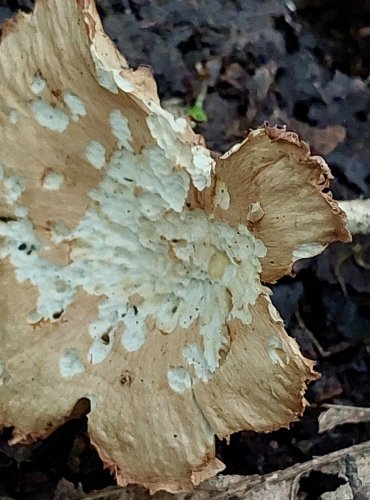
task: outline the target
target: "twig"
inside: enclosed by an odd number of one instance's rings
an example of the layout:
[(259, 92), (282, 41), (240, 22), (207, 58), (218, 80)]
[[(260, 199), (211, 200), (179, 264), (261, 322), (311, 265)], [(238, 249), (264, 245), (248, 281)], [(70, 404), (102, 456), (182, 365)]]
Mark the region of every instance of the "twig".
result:
[(348, 228), (352, 234), (370, 234), (370, 199), (356, 199), (354, 200), (346, 201), (342, 201), (338, 202), (339, 206), (346, 212), (348, 219)]

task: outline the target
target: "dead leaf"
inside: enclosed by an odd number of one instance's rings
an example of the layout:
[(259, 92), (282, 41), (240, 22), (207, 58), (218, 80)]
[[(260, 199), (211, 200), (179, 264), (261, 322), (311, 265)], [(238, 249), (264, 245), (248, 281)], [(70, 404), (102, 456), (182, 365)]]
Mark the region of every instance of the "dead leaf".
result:
[(340, 405), (335, 405), (325, 404), (320, 407), (328, 409), (320, 414), (318, 419), (319, 425), (319, 433), (327, 432), (337, 426), (349, 423), (357, 424), (358, 423), (370, 421), (370, 408)]
[(109, 488), (87, 496), (87, 500), (98, 500), (107, 498), (105, 494), (112, 494), (109, 500), (156, 500), (206, 500), (210, 498), (220, 500), (227, 498), (250, 500), (298, 500), (301, 478), (306, 477), (313, 471), (336, 475), (347, 483), (331, 493), (325, 493), (321, 498), (326, 500), (330, 499), (367, 500), (370, 494), (370, 478), (368, 473), (370, 465), (370, 442), (361, 443), (320, 457), (316, 457), (309, 461), (295, 465), (286, 469), (263, 475), (244, 476), (232, 475), (220, 475), (207, 481), (200, 485), (191, 493), (173, 495), (166, 493), (158, 493), (152, 496), (142, 490), (133, 488), (127, 489)]
[(70, 482), (63, 478), (58, 483), (52, 500), (80, 500), (86, 498), (86, 496), (83, 491), (81, 484), (79, 484), (76, 489), (73, 483)]

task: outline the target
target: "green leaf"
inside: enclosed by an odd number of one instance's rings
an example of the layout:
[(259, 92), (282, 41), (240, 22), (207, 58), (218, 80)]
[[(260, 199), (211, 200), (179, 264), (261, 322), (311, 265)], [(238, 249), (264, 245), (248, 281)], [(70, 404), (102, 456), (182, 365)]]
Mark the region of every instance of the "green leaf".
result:
[(187, 108), (186, 112), (189, 117), (196, 122), (199, 123), (203, 122), (207, 122), (208, 119), (204, 109), (202, 105), (198, 103), (195, 103), (195, 104), (188, 108)]

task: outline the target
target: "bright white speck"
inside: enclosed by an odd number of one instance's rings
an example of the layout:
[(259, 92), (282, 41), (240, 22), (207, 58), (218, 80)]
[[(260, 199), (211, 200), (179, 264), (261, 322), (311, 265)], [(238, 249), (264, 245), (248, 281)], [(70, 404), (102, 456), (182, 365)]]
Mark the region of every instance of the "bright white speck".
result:
[(9, 116), (9, 120), (12, 125), (16, 124), (18, 120), (18, 111), (14, 109), (13, 108), (10, 112)]
[(18, 175), (8, 177), (4, 180), (4, 184), (6, 192), (5, 196), (6, 200), (9, 204), (14, 204), (19, 198), (26, 188), (27, 182), (26, 178)]
[(183, 368), (180, 367), (176, 368), (169, 368), (167, 372), (167, 377), (169, 385), (173, 390), (177, 392), (182, 393), (186, 390), (191, 388), (192, 382), (191, 376), (187, 370)]
[(80, 358), (78, 351), (72, 348), (65, 351), (62, 356), (60, 360), (60, 372), (63, 377), (68, 378), (72, 377), (77, 374), (84, 372), (85, 368)]
[(296, 5), (295, 5), (294, 1), (290, 0), (285, 0), (285, 4), (286, 6), (291, 12), (295, 12), (297, 9)]
[(37, 76), (33, 81), (31, 85), (31, 89), (34, 94), (39, 94), (45, 89), (46, 85), (46, 83), (44, 79), (39, 76)]
[(62, 133), (68, 126), (69, 124), (69, 117), (61, 110), (51, 106), (51, 105), (41, 99), (36, 99), (30, 102), (31, 109), (37, 121), (41, 126), (53, 131)]
[(132, 137), (127, 118), (124, 116), (120, 110), (114, 110), (110, 113), (109, 117), (112, 133), (117, 139), (121, 147), (123, 147), (132, 153), (133, 149), (131, 143)]
[(88, 145), (85, 151), (85, 157), (95, 169), (100, 169), (104, 166), (105, 162), (105, 157), (106, 151), (104, 146), (100, 142), (93, 140)]
[(42, 187), (47, 190), (51, 190), (55, 191), (60, 189), (64, 182), (65, 178), (63, 174), (51, 171), (50, 170), (45, 176), (42, 183)]
[(86, 116), (86, 114), (87, 114), (85, 105), (81, 98), (69, 91), (65, 91), (63, 98), (65, 103), (69, 109), (70, 113), (72, 114), (72, 118), (74, 121), (78, 121), (80, 117)]

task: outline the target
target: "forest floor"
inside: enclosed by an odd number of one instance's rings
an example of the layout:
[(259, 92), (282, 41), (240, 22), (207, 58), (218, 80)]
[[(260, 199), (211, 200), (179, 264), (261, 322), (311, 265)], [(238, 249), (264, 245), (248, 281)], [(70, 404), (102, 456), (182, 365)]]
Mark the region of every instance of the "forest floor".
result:
[[(266, 121), (271, 125), (286, 125), (310, 144), (314, 153), (325, 156), (335, 177), (332, 190), (336, 199), (350, 199), (370, 196), (370, 9), (365, 1), (343, 1), (241, 0), (98, 0), (98, 7), (106, 30), (133, 67), (143, 64), (151, 66), (166, 106), (176, 111), (191, 107), (207, 85), (207, 93), (203, 103), (206, 120), (199, 123), (195, 131), (204, 134), (209, 148), (222, 152), (245, 137), (248, 131)], [(305, 356), (316, 361), (321, 378), (309, 386), (308, 399), (311, 404), (300, 421), (283, 430), (267, 434), (241, 432), (233, 436), (229, 444), (217, 442), (217, 455), (227, 466), (225, 474), (264, 474), (286, 468), (349, 446), (370, 440), (370, 422), (349, 423), (318, 433), (318, 416), (328, 404), (370, 408), (370, 237), (355, 237), (351, 245), (334, 244), (318, 258), (298, 262), (294, 277), (286, 277), (273, 287), (273, 300), (284, 320), (289, 334), (297, 339)], [(28, 448), (22, 447), (15, 454), (7, 448), (5, 434), (0, 443), (0, 499), (47, 500), (54, 498), (56, 486), (61, 478), (81, 484), (84, 491), (99, 490), (114, 483), (114, 479), (105, 471), (87, 436), (87, 418), (69, 422), (47, 439)], [(336, 489), (343, 479), (334, 475), (316, 474), (302, 479), (299, 486), (300, 498), (310, 500), (319, 499), (324, 492)], [(0, 0), (0, 22), (20, 8), (30, 11), (33, 1)]]

